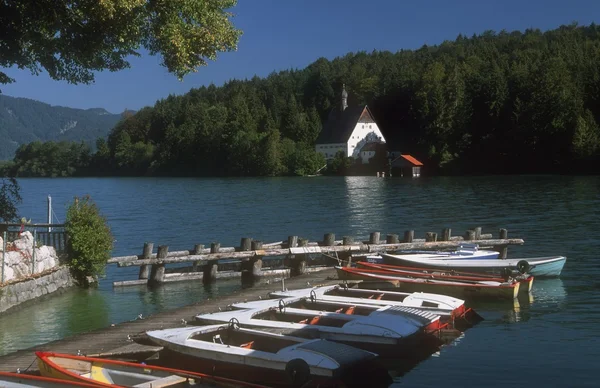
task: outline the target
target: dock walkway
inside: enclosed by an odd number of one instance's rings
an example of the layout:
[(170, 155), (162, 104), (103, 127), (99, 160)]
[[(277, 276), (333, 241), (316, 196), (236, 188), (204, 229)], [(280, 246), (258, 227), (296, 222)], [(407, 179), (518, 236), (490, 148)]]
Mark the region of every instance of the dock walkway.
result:
[[(194, 316), (203, 313), (218, 312), (219, 308), (224, 311), (228, 305), (246, 300), (256, 300), (260, 297), (264, 298), (270, 292), (281, 289), (281, 281), (268, 283), (262, 282), (253, 287), (241, 290), (232, 294), (222, 295), (214, 299), (209, 299), (190, 305), (175, 309), (164, 311), (139, 320), (120, 323), (112, 326), (76, 335), (5, 355), (0, 357), (0, 371), (7, 372), (14, 372), (19, 368), (21, 372), (37, 370), (35, 351), (51, 351), (63, 353), (77, 354), (79, 352), (84, 355), (112, 354), (116, 357), (119, 353), (126, 354), (129, 348), (137, 346), (128, 337), (150, 330), (164, 329), (184, 326), (183, 320), (194, 323)], [(319, 272), (307, 274), (285, 280), (285, 288), (294, 289), (307, 287), (309, 281), (311, 286), (333, 284), (340, 281), (327, 279), (336, 278), (334, 269), (328, 269)]]

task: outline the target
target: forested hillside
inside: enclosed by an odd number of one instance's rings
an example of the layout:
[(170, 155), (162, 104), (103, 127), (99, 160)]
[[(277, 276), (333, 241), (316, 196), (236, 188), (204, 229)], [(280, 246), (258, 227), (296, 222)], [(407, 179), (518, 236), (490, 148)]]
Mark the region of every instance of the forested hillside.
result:
[(0, 94), (0, 160), (12, 159), (18, 146), (35, 141), (82, 141), (90, 145), (94, 145), (97, 138), (107, 136), (109, 132), (119, 120), (121, 116), (117, 114), (112, 114), (103, 109), (98, 108), (85, 110), (54, 106), (30, 99), (10, 97)]
[(346, 84), (350, 105), (368, 103), (392, 149), (412, 154), (424, 162), (428, 172), (496, 173), (600, 171), (600, 28), (595, 25), (580, 27), (571, 24), (551, 31), (529, 30), (522, 32), (486, 32), (472, 37), (458, 36), (456, 40), (412, 51), (356, 53), (332, 60), (320, 59), (304, 69), (274, 73), (267, 77), (231, 81), (221, 87), (211, 86), (194, 89), (182, 96), (170, 96), (120, 122), (87, 167), (97, 172), (107, 165), (109, 174), (224, 175), (257, 175), (312, 174), (324, 161), (314, 153), (314, 142), (329, 111), (338, 105), (342, 82)]

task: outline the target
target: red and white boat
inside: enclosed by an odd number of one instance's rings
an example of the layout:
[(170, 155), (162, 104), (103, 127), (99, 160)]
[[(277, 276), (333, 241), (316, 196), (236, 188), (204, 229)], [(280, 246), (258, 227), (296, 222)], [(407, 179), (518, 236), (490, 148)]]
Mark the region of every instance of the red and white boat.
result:
[(532, 275), (524, 274), (516, 272), (513, 277), (503, 278), (497, 275), (457, 271), (445, 269), (406, 267), (402, 266), (374, 263), (362, 261), (355, 264), (357, 268), (378, 270), (385, 271), (410, 277), (421, 278), (444, 280), (454, 280), (462, 282), (469, 282), (492, 281), (501, 283), (515, 281), (521, 283), (519, 291), (525, 293), (531, 292), (534, 278)]
[[(413, 278), (405, 275), (392, 273), (387, 271), (342, 267), (335, 267), (339, 280), (359, 280), (367, 282), (383, 282), (389, 286), (407, 292), (429, 292), (453, 296), (467, 300), (480, 298), (495, 299), (505, 299), (512, 300), (518, 297), (520, 286), (519, 282), (476, 281), (470, 282), (464, 281), (444, 280), (421, 278)], [(377, 285), (381, 288), (382, 283)]]

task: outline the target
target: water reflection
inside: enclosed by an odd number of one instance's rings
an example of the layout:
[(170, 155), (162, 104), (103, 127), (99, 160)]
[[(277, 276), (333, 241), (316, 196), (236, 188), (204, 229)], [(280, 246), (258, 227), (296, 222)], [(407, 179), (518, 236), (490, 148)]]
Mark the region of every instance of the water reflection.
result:
[(368, 237), (370, 232), (385, 230), (387, 220), (386, 207), (389, 205), (386, 200), (386, 179), (374, 177), (354, 176), (344, 177), (345, 188), (346, 212), (348, 218), (347, 227), (354, 232), (355, 237)]

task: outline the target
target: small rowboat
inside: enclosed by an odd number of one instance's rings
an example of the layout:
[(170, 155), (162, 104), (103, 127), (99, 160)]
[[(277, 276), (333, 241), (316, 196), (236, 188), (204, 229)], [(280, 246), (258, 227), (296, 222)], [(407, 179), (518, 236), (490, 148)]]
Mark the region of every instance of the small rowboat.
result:
[[(497, 259), (499, 256), (499, 252), (490, 250), (480, 250), (478, 244), (471, 244), (465, 243), (460, 245), (458, 249), (453, 251), (433, 251), (411, 250), (400, 251), (396, 256), (400, 256), (434, 259)], [(378, 262), (378, 258), (374, 256), (368, 261)]]
[(96, 388), (99, 386), (98, 385), (79, 382), (66, 381), (64, 380), (18, 373), (0, 372), (0, 387), (5, 388), (28, 388), (32, 387), (47, 388), (81, 387)]
[(373, 263), (360, 261), (356, 264), (358, 268), (378, 270), (385, 271), (409, 277), (445, 280), (452, 280), (468, 282), (493, 281), (503, 283), (501, 282), (517, 281), (521, 283), (520, 290), (521, 293), (527, 293), (531, 292), (534, 277), (515, 271), (514, 278), (509, 277), (505, 278), (499, 277), (498, 275), (478, 273), (457, 271), (445, 269), (431, 269), (399, 266)]
[(335, 267), (339, 280), (360, 280), (369, 282), (379, 282), (392, 283), (393, 287), (397, 287), (401, 290), (407, 292), (430, 292), (448, 295), (468, 300), (480, 298), (503, 299), (514, 300), (518, 295), (520, 287), (520, 283), (516, 282), (502, 282), (488, 281), (472, 282), (418, 278), (413, 278), (385, 271), (342, 267)]
[(231, 379), (211, 376), (204, 374), (128, 362), (57, 353), (49, 352), (35, 352), (38, 359), (38, 367), (42, 376), (59, 379), (64, 382), (69, 381), (91, 384), (97, 387), (134, 387), (147, 388), (170, 387), (176, 388), (191, 387), (228, 387), (265, 388), (262, 386), (243, 382)]

